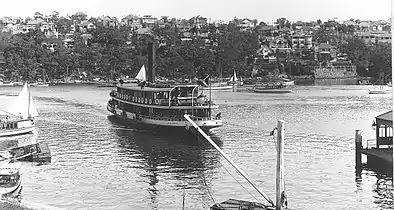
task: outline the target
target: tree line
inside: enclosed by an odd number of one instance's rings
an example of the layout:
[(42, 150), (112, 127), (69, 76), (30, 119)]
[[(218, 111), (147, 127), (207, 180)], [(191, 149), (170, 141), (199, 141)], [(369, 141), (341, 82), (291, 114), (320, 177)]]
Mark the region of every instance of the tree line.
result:
[[(113, 79), (127, 75), (131, 77), (135, 76), (143, 64), (147, 65), (147, 43), (152, 42), (156, 43), (156, 53), (155, 66), (157, 75), (168, 78), (185, 78), (210, 76), (230, 76), (235, 70), (239, 76), (249, 77), (256, 69), (262, 77), (273, 71), (278, 71), (282, 73), (303, 74), (302, 68), (296, 66), (318, 64), (314, 59), (303, 59), (297, 54), (277, 55), (277, 62), (269, 64), (264, 63), (257, 53), (260, 45), (264, 40), (259, 34), (258, 30), (240, 31), (235, 24), (231, 24), (218, 26), (208, 25), (201, 29), (192, 29), (190, 34), (197, 34), (201, 31), (208, 32), (208, 44), (202, 36), (195, 36), (189, 41), (181, 41), (182, 33), (175, 27), (152, 27), (152, 33), (139, 34), (127, 25), (116, 28), (97, 25), (96, 29), (89, 32), (90, 37), (77, 28), (71, 37), (74, 41), (68, 47), (63, 43), (64, 37), (48, 37), (40, 29), (32, 30), (27, 33), (13, 34), (5, 32), (0, 33), (0, 62), (0, 69), (8, 80), (20, 80), (61, 79), (68, 76), (84, 74), (90, 77), (99, 77)], [(345, 31), (336, 34), (328, 33), (324, 27), (314, 34), (314, 40), (336, 44), (340, 51), (347, 54), (352, 63), (356, 65), (359, 75), (364, 76), (378, 77), (380, 72), (391, 73), (391, 43), (375, 43), (369, 44)], [(159, 40), (165, 40), (166, 44), (159, 45)], [(285, 36), (290, 45), (291, 41), (290, 36)], [(288, 23), (284, 20), (280, 20), (284, 26)], [(58, 28), (66, 29), (67, 27), (62, 26)]]

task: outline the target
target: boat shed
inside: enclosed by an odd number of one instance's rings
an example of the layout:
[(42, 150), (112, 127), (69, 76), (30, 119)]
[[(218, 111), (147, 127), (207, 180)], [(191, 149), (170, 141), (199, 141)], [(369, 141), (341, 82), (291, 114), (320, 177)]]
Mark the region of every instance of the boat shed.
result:
[(390, 147), (394, 146), (393, 145), (393, 111), (389, 111), (387, 112), (382, 114), (374, 118), (376, 119), (376, 123), (374, 122), (373, 126), (376, 126), (376, 148), (378, 148), (382, 145), (387, 145)]

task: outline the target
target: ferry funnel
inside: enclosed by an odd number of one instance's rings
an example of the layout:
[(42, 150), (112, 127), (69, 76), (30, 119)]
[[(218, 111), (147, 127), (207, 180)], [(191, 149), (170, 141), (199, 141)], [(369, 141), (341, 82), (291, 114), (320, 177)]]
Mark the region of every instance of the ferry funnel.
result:
[(147, 67), (148, 71), (147, 72), (147, 78), (149, 82), (155, 83), (155, 79), (156, 73), (154, 66), (155, 58), (155, 47), (154, 43), (148, 43), (148, 63)]

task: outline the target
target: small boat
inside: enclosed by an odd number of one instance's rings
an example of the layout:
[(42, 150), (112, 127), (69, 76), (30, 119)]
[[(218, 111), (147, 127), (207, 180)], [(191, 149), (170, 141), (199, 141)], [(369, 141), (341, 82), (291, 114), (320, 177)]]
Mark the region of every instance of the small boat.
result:
[(37, 83), (33, 83), (29, 84), (29, 88), (30, 86), (37, 87), (48, 87), (49, 85), (49, 83), (39, 82), (35, 82)]
[(251, 90), (257, 93), (290, 93), (293, 91), (290, 89), (258, 89), (254, 88)]
[(116, 87), (116, 86), (118, 82), (114, 82), (116, 81), (112, 82), (99, 82), (97, 85), (97, 87)]
[(231, 85), (225, 85), (221, 86), (219, 85), (217, 86), (211, 86), (205, 87), (201, 87), (201, 90), (229, 90), (233, 88), (233, 86)]
[(286, 87), (282, 82), (278, 82), (274, 83), (264, 83), (257, 85), (256, 85), (252, 88), (247, 88), (251, 91), (258, 93), (291, 93), (292, 91), (291, 89), (287, 88)]
[(16, 99), (10, 109), (6, 111), (1, 109), (0, 111), (5, 114), (0, 114), (0, 137), (7, 136), (23, 134), (33, 132), (35, 129), (35, 117), (39, 115), (36, 109), (30, 93), (28, 90), (28, 86), (26, 82), (21, 91)]
[(370, 89), (369, 92), (369, 94), (390, 94), (391, 92), (391, 90), (383, 89), (374, 89), (376, 90)]
[(383, 83), (384, 77), (384, 73), (381, 73), (380, 76), (380, 80), (379, 78), (380, 83), (379, 88), (369, 89), (369, 94), (389, 94), (393, 91), (392, 90), (390, 87), (389, 89), (384, 86)]
[(286, 86), (291, 86), (295, 85), (295, 81), (293, 80), (294, 81), (287, 80), (289, 81), (283, 81), (283, 84)]
[(20, 170), (21, 166), (22, 165), (18, 162), (14, 163), (8, 163), (0, 165), (0, 194), (3, 196), (12, 193), (18, 189), (20, 187), (21, 183), (21, 178), (19, 170)]
[(13, 86), (14, 86), (14, 83), (12, 82), (0, 82), (0, 87)]

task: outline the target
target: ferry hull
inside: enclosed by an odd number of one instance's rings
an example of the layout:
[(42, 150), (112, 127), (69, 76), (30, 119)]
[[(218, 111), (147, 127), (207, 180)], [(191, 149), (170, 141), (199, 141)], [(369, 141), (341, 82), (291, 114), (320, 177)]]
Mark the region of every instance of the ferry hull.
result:
[(0, 130), (0, 137), (11, 136), (19, 135), (33, 132), (35, 129), (35, 127), (33, 126), (29, 126), (31, 127), (26, 127), (15, 129), (4, 130)]
[[(159, 131), (169, 132), (169, 130), (174, 131), (172, 130), (188, 132), (191, 130), (192, 126), (189, 122), (185, 121), (166, 121), (162, 120), (150, 119), (138, 117), (134, 113), (123, 112), (122, 110), (114, 108), (107, 104), (108, 111), (112, 113), (116, 118), (120, 119), (144, 129), (153, 129)], [(222, 120), (215, 119), (217, 120), (199, 120), (195, 121), (200, 128), (207, 132), (209, 132), (222, 126), (223, 124)]]
[(7, 187), (0, 187), (0, 193), (2, 196), (6, 196), (11, 194), (17, 191), (21, 186), (21, 179), (19, 179), (17, 183), (13, 186)]

